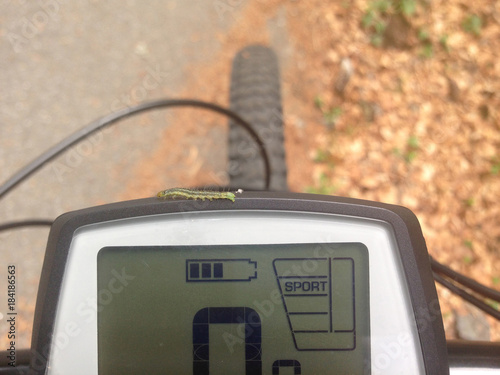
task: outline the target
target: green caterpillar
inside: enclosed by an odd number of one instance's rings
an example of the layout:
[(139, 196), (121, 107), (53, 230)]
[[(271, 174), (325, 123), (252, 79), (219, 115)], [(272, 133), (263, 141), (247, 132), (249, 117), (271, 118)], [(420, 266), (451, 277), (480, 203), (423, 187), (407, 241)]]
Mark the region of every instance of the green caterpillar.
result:
[[(158, 192), (157, 197), (165, 199), (172, 198), (170, 199), (181, 198), (197, 200), (203, 200), (207, 199), (211, 201), (215, 199), (227, 199), (233, 202), (235, 201), (235, 194), (231, 192), (207, 191), (194, 190), (183, 188), (173, 188)], [(239, 194), (242, 191), (238, 190)]]

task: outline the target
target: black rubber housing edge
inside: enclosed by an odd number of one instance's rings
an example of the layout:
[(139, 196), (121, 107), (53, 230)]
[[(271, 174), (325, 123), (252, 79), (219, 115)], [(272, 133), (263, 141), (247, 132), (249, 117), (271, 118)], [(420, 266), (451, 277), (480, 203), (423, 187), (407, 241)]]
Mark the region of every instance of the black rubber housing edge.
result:
[(123, 202), (100, 206), (67, 213), (57, 218), (52, 227), (49, 237), (40, 283), (36, 306), (31, 351), (30, 374), (44, 375), (47, 363), (50, 359), (49, 354), (60, 290), (70, 245), (75, 231), (85, 225), (127, 218), (179, 212), (196, 215), (200, 211), (225, 210), (276, 210), (327, 213), (372, 219), (384, 222), (391, 226), (395, 235), (407, 281), (413, 308), (425, 367), (425, 373), (434, 375), (449, 374), (448, 355), (440, 308), (430, 266), (425, 242), (416, 216), (409, 210), (403, 207), (362, 200), (321, 195), (274, 192), (245, 192), (237, 195), (234, 203), (227, 200), (201, 201), (171, 200), (164, 201), (154, 198)]

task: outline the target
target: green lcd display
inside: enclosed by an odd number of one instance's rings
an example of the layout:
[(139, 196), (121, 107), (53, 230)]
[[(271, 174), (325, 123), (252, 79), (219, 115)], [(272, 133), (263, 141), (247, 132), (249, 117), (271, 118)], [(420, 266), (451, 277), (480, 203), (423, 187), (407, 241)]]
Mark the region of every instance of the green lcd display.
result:
[(97, 260), (98, 277), (98, 366), (100, 375), (121, 374), (250, 374), (370, 374), (369, 281), (368, 249), (361, 243), (322, 243), (318, 244), (296, 244), (106, 247), (100, 250)]

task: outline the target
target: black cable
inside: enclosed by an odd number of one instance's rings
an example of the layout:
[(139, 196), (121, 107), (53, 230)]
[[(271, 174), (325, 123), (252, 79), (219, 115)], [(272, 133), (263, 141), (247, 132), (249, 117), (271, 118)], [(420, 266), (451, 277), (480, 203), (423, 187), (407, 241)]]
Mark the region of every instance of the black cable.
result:
[(85, 138), (96, 131), (124, 118), (146, 111), (154, 109), (178, 106), (189, 106), (202, 108), (214, 111), (229, 117), (244, 128), (258, 145), (265, 165), (265, 188), (269, 190), (271, 173), (269, 157), (262, 140), (249, 123), (242, 118), (236, 113), (230, 110), (215, 104), (197, 100), (183, 99), (163, 99), (160, 100), (142, 103), (135, 106), (125, 108), (102, 117), (92, 122), (83, 128), (74, 133), (45, 152), (19, 171), (0, 186), (0, 198), (48, 162), (67, 149)]
[(51, 226), (53, 222), (53, 220), (45, 219), (26, 219), (24, 220), (8, 222), (1, 224), (0, 225), (0, 232), (18, 228), (33, 226)]
[(500, 302), (500, 292), (481, 284), (474, 280), (440, 263), (430, 256), (431, 268), (435, 272), (446, 276), (458, 283), (461, 284), (469, 289), (490, 299), (497, 302)]
[[(178, 106), (192, 106), (211, 110), (227, 116), (243, 127), (258, 145), (265, 164), (265, 178), (266, 190), (270, 184), (270, 161), (264, 143), (253, 129), (251, 125), (234, 112), (218, 105), (197, 100), (183, 99), (164, 99), (155, 101), (143, 103), (132, 107), (128, 107), (99, 118), (71, 135), (48, 150), (19, 171), (0, 186), (0, 199), (2, 197), (44, 165), (64, 151), (98, 130), (128, 117), (148, 110)], [(456, 286), (437, 273), (442, 273), (480, 294), (495, 301), (500, 301), (500, 293), (477, 282), (441, 264), (430, 257), (435, 280), (450, 290), (494, 317), (500, 320), (500, 312), (491, 307), (464, 290)], [(15, 228), (30, 226), (51, 226), (53, 221), (47, 220), (30, 219), (16, 222), (10, 222), (0, 225), (0, 232)]]
[(435, 272), (433, 274), (435, 280), (453, 293), (459, 296), (468, 302), (472, 304), (491, 316), (495, 318), (500, 321), (500, 312), (463, 289), (455, 285), (451, 282)]

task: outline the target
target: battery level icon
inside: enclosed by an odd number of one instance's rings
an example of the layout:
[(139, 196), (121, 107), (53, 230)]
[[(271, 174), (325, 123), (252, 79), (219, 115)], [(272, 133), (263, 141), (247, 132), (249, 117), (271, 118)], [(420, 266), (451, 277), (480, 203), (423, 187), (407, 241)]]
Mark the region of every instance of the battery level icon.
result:
[(186, 282), (220, 282), (243, 281), (249, 282), (250, 281), (257, 278), (257, 262), (250, 259), (186, 259)]

